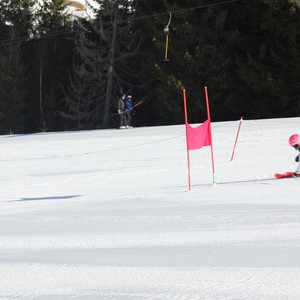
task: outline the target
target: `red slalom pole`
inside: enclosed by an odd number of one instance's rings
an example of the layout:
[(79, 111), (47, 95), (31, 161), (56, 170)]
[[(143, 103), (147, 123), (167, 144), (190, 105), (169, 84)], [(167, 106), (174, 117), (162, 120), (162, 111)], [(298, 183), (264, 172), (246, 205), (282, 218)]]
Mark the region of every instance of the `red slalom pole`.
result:
[(213, 145), (212, 140), (211, 125), (210, 110), (209, 105), (208, 90), (206, 86), (205, 87), (205, 91), (206, 101), (207, 113), (209, 122), (210, 132), (211, 146), (211, 150), (212, 166), (212, 173), (213, 181), (213, 185), (215, 185), (215, 171), (214, 160)]
[(241, 126), (243, 119), (243, 117), (241, 117), (239, 124), (237, 133), (234, 145), (232, 154), (231, 159), (232, 162), (234, 156), (235, 150), (239, 135)]
[(191, 187), (190, 172), (190, 157), (188, 148), (187, 135), (187, 128), (188, 118), (187, 113), (186, 96), (186, 91), (187, 90), (183, 89), (183, 94), (184, 106), (185, 120), (186, 134), (186, 138), (187, 154), (188, 171), (188, 187), (189, 191), (191, 191)]

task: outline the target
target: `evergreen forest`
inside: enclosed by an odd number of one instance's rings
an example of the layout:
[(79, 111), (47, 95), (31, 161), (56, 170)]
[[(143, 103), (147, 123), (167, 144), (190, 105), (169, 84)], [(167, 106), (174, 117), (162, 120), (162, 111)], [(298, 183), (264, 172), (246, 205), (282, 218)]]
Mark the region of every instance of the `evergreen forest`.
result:
[(204, 89), (206, 85), (209, 93), (211, 121), (250, 119), (294, 117), (300, 116), (300, 1), (296, 0), (103, 0), (85, 0), (86, 17), (80, 17), (71, 13), (67, 6), (77, 1), (55, 0), (0, 0), (0, 134), (28, 133), (46, 131), (83, 130), (118, 127), (117, 103), (122, 94), (132, 95), (134, 103), (138, 103), (133, 118), (133, 126), (150, 126), (184, 124), (182, 90), (186, 88), (190, 123), (203, 123), (207, 117)]

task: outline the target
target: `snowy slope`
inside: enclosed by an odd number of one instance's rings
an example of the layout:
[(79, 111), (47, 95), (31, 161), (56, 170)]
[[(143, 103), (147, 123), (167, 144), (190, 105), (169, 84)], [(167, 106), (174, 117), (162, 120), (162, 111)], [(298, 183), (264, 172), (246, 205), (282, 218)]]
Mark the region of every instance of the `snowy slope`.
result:
[(212, 173), (209, 147), (191, 152), (191, 168), (192, 192), (187, 192), (187, 170), (184, 126), (147, 127), (128, 130), (105, 130), (4, 136), (0, 137), (1, 158), (0, 203), (0, 299), (276, 299), (300, 299), (300, 202), (299, 191), (300, 179), (273, 180), (273, 172), (293, 171), (296, 167), (294, 160), (296, 153), (287, 143), (289, 135), (300, 132), (300, 118), (257, 120), (243, 122), (233, 162), (230, 161), (239, 121), (212, 123), (216, 176), (216, 185), (212, 187)]

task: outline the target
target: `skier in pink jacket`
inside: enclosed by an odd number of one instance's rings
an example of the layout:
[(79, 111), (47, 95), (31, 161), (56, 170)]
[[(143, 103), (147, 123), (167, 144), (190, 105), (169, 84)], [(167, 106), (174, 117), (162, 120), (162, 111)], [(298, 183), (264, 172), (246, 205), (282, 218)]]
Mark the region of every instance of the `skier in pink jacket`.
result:
[(298, 155), (296, 156), (295, 161), (298, 162), (298, 166), (294, 174), (295, 177), (299, 176), (300, 172), (300, 134), (293, 134), (289, 139), (289, 144), (293, 147), (298, 151)]

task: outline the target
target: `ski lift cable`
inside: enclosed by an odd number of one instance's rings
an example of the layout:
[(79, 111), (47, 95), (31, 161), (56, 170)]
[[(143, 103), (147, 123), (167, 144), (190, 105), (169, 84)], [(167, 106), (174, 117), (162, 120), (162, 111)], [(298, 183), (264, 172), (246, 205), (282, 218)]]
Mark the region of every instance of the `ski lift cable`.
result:
[(171, 14), (169, 13), (175, 14), (186, 11), (188, 11), (200, 9), (210, 7), (221, 5), (225, 5), (226, 4), (236, 2), (241, 0), (228, 0), (230, 1), (225, 1), (214, 3), (202, 5), (194, 7), (190, 7), (181, 9), (175, 10), (168, 12), (159, 13), (151, 15), (147, 15), (136, 17), (135, 16), (135, 20), (150, 18), (155, 17), (166, 15)]
[[(180, 9), (168, 12), (161, 13), (136, 17), (135, 17), (134, 21), (137, 20), (145, 19), (150, 18), (179, 13), (181, 12), (194, 10), (204, 8), (211, 7), (219, 5), (223, 5), (239, 1), (240, 0), (230, 0), (228, 1), (224, 1), (211, 4), (208, 4), (199, 6)], [(31, 40), (28, 36), (23, 36), (25, 37), (21, 37), (18, 39), (11, 40), (7, 39), (0, 40), (0, 45), (4, 45), (8, 44), (12, 42), (14, 43), (19, 42)], [(37, 37), (38, 39), (43, 38), (65, 34), (72, 31), (68, 30), (62, 30), (60, 31), (56, 31), (54, 35), (53, 33), (45, 34), (41, 35)], [(169, 23), (165, 28), (165, 29), (169, 29)]]

